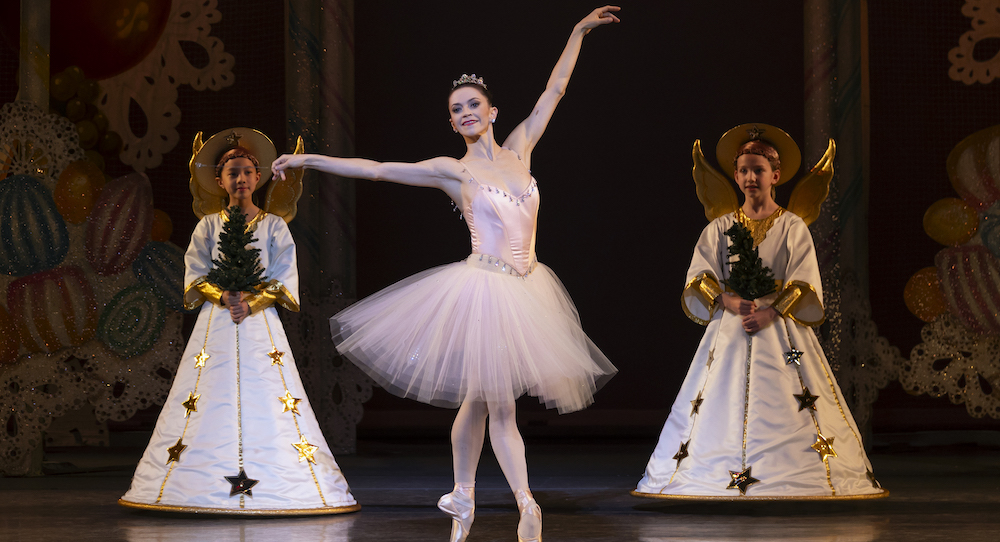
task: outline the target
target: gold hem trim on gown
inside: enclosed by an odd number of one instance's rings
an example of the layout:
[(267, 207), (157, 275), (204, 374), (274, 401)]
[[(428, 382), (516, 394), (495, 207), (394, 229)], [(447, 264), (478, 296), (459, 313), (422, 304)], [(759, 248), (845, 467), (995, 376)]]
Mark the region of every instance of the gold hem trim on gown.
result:
[(138, 503), (119, 499), (118, 504), (124, 507), (148, 511), (216, 515), (263, 516), (290, 516), (327, 515), (349, 513), (358, 511), (362, 508), (360, 504), (336, 507), (325, 507), (298, 509), (262, 509), (182, 506)]

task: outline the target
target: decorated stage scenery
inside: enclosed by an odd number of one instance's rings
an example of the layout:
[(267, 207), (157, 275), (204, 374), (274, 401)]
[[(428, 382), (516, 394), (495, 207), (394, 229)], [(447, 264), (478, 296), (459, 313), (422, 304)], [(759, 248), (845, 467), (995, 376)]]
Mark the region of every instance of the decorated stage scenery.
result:
[[(532, 488), (543, 513), (545, 540), (993, 540), (1000, 479), (1000, 20), (1000, 0), (925, 1), (782, 0), (759, 6), (728, 0), (718, 3), (636, 2), (622, 5), (621, 22), (589, 35), (567, 91), (532, 159), (531, 172), (547, 200), (538, 220), (538, 260), (557, 272), (578, 309), (584, 330), (619, 370), (586, 410), (562, 416), (527, 397), (517, 402)], [(299, 311), (277, 310), (309, 407), (361, 510), (323, 516), (263, 518), (160, 513), (119, 507), (179, 369), (198, 311), (185, 308), (185, 251), (201, 215), (192, 206), (192, 141), (237, 125), (267, 133), (279, 153), (305, 152), (404, 161), (462, 154), (461, 140), (445, 121), (451, 80), (472, 71), (487, 78), (499, 111), (495, 129), (504, 136), (531, 111), (571, 27), (595, 5), (581, 0), (428, 3), (393, 0), (10, 0), (0, 4), (0, 487), (0, 540), (249, 540), (271, 538), (331, 540), (447, 540), (451, 522), (434, 504), (453, 485), (449, 432), (456, 412), (396, 397), (382, 389), (332, 347), (329, 316), (403, 278), (469, 256), (469, 231), (442, 192), (305, 173), (290, 230), (298, 257)], [(828, 191), (808, 225), (821, 275), (825, 322), (813, 328), (872, 467), (871, 480), (891, 493), (884, 499), (831, 502), (745, 500), (760, 485), (720, 502), (639, 499), (633, 495), (704, 333), (679, 304), (693, 247), (709, 220), (691, 173), (698, 154), (732, 186), (729, 164), (715, 158), (716, 142), (728, 129), (754, 122), (783, 128), (801, 149), (801, 173), (777, 189), (776, 202), (789, 209), (796, 180), (826, 170)], [(468, 541), (513, 540), (517, 511), (496, 460), (487, 450), (478, 477), (476, 520)], [(845, 441), (830, 439), (829, 448), (804, 450), (825, 464)]]

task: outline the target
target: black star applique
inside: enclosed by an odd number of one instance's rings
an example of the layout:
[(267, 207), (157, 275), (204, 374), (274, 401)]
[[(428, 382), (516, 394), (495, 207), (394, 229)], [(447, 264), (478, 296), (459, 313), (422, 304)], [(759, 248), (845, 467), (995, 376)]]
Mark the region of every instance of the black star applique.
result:
[(808, 387), (803, 387), (803, 394), (793, 394), (793, 395), (799, 403), (798, 412), (808, 408), (815, 411), (816, 407), (815, 403), (819, 397), (811, 394)]
[(784, 354), (785, 361), (787, 365), (794, 364), (801, 366), (801, 360), (804, 352), (798, 350), (793, 348)]
[(238, 475), (234, 476), (228, 476), (224, 477), (232, 486), (230, 494), (231, 497), (240, 494), (244, 494), (252, 497), (252, 493), (251, 489), (260, 481), (258, 480), (251, 479), (246, 476), (244, 469), (241, 468)]
[(732, 479), (726, 489), (738, 489), (742, 495), (745, 495), (749, 486), (760, 481), (761, 480), (751, 477), (751, 467), (748, 466), (744, 471), (729, 471)]
[(680, 444), (679, 451), (673, 457), (673, 459), (677, 460), (679, 467), (680, 462), (685, 458), (689, 456), (687, 449), (690, 443), (690, 439), (688, 441)]

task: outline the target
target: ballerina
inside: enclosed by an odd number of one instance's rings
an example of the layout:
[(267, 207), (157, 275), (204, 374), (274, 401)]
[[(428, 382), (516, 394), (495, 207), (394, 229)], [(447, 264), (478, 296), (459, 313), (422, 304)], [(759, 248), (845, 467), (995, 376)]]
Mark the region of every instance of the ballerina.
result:
[(331, 319), (331, 330), (338, 349), (390, 392), (434, 405), (459, 408), (452, 430), (455, 489), (441, 498), (438, 507), (453, 517), (451, 541), (465, 540), (474, 518), (474, 483), (488, 420), (492, 447), (519, 507), (518, 540), (541, 541), (541, 512), (529, 489), (523, 441), (515, 422), (515, 399), (525, 393), (564, 413), (579, 410), (592, 403), (594, 393), (617, 370), (583, 332), (577, 312), (563, 286), (549, 268), (536, 261), (534, 251), (539, 192), (530, 170), (532, 152), (565, 92), (585, 36), (594, 28), (618, 21), (616, 6), (603, 6), (590, 13), (575, 26), (543, 92), (529, 116), (512, 131), (501, 146), (495, 139), (494, 125), (499, 113), (483, 78), (465, 74), (454, 82), (448, 101), (451, 128), (462, 136), (468, 150), (461, 160), (441, 156), (416, 163), (381, 163), (370, 160), (309, 155), (284, 155), (271, 166), (279, 178), (288, 170), (311, 168), (341, 176), (436, 188), (445, 192), (461, 210), (471, 233), (472, 253), (466, 261), (438, 267), (407, 278), (351, 306)]

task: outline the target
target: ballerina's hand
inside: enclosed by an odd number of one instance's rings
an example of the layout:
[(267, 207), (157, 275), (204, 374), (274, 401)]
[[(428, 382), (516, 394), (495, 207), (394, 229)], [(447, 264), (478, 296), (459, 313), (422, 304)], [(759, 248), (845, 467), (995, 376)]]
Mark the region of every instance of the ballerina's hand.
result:
[(305, 155), (299, 154), (283, 154), (272, 162), (271, 169), (275, 177), (280, 177), (281, 180), (285, 180), (285, 170), (292, 169), (298, 169), (303, 167), (305, 160)]
[(621, 10), (620, 6), (606, 5), (595, 10), (579, 22), (580, 26), (588, 32), (592, 29), (604, 24), (615, 23), (620, 22), (620, 19), (613, 13)]

